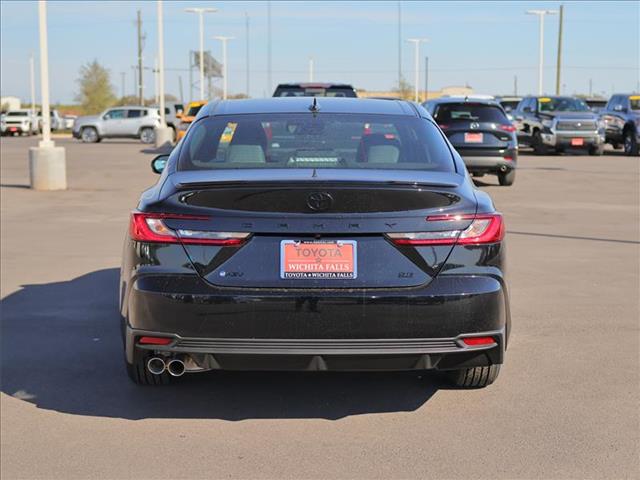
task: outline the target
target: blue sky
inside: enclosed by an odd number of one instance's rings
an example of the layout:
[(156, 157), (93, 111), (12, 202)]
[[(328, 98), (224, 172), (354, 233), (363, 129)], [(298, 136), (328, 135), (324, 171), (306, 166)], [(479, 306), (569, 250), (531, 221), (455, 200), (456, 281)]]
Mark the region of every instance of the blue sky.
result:
[[(535, 8), (557, 9), (561, 2), (407, 2), (402, 2), (402, 37), (429, 37), (430, 42), (422, 46), (422, 55), (428, 55), (430, 66), (429, 90), (451, 85), (471, 85), (477, 93), (512, 93), (517, 75), (519, 93), (533, 93), (537, 90), (538, 34), (537, 17), (525, 15), (524, 10)], [(315, 81), (347, 81), (367, 90), (388, 90), (396, 84), (398, 55), (397, 2), (275, 2), (271, 3), (272, 27), (272, 83), (306, 80), (309, 56), (315, 61)], [(136, 34), (134, 22), (137, 9), (141, 9), (146, 37), (145, 66), (152, 67), (157, 49), (156, 24), (156, 1), (48, 2), (48, 12), (51, 101), (72, 103), (77, 87), (78, 70), (83, 63), (96, 59), (110, 70), (113, 84), (119, 95), (121, 88), (121, 72), (126, 72), (125, 93), (133, 92), (132, 66), (136, 61)], [(562, 82), (566, 93), (588, 93), (591, 78), (594, 94), (636, 90), (640, 81), (640, 1), (607, 2), (565, 2), (565, 17)], [(165, 2), (165, 67), (176, 69), (188, 69), (188, 50), (198, 48), (198, 32), (196, 15), (183, 12), (188, 6), (213, 6), (219, 11), (205, 16), (205, 49), (210, 49), (216, 58), (221, 58), (221, 43), (212, 39), (215, 34), (237, 37), (229, 43), (229, 86), (231, 94), (245, 92), (246, 53), (245, 12), (250, 16), (250, 95), (259, 96), (272, 93), (267, 84), (267, 2)], [(31, 51), (38, 57), (37, 2), (2, 0), (0, 6), (1, 94), (28, 98), (28, 58)], [(545, 21), (545, 91), (552, 92), (554, 88), (558, 20), (556, 15)], [(178, 75), (182, 76), (186, 101), (189, 96), (189, 75), (187, 71), (166, 71), (167, 92), (179, 96)], [(408, 81), (413, 79), (413, 47), (404, 41), (402, 46), (403, 72)], [(144, 86), (151, 97), (154, 86), (153, 77), (148, 73)]]

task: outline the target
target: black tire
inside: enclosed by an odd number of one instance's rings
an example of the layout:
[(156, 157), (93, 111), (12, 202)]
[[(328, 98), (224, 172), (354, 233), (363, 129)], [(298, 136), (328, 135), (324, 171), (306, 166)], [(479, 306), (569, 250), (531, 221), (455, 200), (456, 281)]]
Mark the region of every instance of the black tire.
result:
[(135, 351), (134, 354), (134, 362), (132, 365), (125, 360), (127, 373), (130, 379), (137, 385), (152, 386), (166, 385), (171, 382), (172, 378), (168, 372), (165, 372), (159, 375), (152, 374), (147, 368), (147, 362), (152, 355), (148, 352)]
[(96, 143), (100, 141), (100, 138), (97, 131), (94, 127), (83, 127), (80, 133), (81, 141), (84, 143)]
[(624, 134), (624, 151), (625, 155), (632, 156), (639, 156), (639, 146), (635, 136), (633, 132), (629, 128)]
[(594, 145), (589, 148), (589, 155), (594, 156), (602, 156), (604, 151), (604, 146), (602, 145)]
[(510, 186), (514, 184), (516, 174), (516, 170), (513, 169), (507, 172), (499, 172), (498, 175), (498, 180), (500, 185), (503, 186)]
[(539, 130), (535, 130), (532, 137), (532, 146), (536, 155), (544, 155), (548, 154), (548, 150), (547, 146), (543, 143), (540, 131)]
[(448, 378), (452, 385), (461, 388), (483, 388), (493, 383), (498, 376), (501, 365), (497, 364), (491, 366), (467, 368), (448, 372)]

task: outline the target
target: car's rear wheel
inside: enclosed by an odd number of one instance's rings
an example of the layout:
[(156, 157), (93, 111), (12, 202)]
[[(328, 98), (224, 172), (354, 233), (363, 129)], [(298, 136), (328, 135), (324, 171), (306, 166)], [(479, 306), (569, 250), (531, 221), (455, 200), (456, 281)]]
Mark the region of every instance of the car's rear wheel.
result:
[(502, 186), (512, 186), (515, 180), (516, 171), (512, 169), (513, 170), (511, 170), (507, 172), (499, 172), (498, 175), (499, 184)]
[(146, 127), (141, 130), (140, 135), (140, 139), (143, 143), (148, 144), (154, 143), (155, 139), (155, 132), (153, 128)]
[(81, 134), (81, 138), (82, 142), (87, 143), (95, 143), (99, 141), (99, 137), (98, 133), (96, 129), (92, 127), (86, 127), (82, 129)]
[(476, 367), (454, 370), (448, 373), (448, 379), (454, 386), (462, 388), (480, 388), (485, 387), (493, 383), (498, 376), (501, 365), (495, 364), (490, 366)]
[(589, 155), (594, 156), (599, 156), (603, 155), (604, 148), (603, 145), (594, 145), (589, 148)]
[(539, 130), (536, 130), (533, 135), (532, 140), (532, 146), (536, 155), (546, 155), (548, 152), (548, 148), (543, 142), (541, 134)]
[(624, 135), (624, 151), (626, 155), (633, 156), (637, 156), (639, 153), (639, 146), (635, 136), (630, 130), (627, 130)]
[(127, 373), (130, 379), (137, 385), (164, 385), (169, 384), (172, 378), (168, 372), (166, 371), (158, 375), (150, 372), (147, 367), (147, 363), (152, 356), (151, 352), (134, 351), (134, 362), (132, 364), (125, 360)]

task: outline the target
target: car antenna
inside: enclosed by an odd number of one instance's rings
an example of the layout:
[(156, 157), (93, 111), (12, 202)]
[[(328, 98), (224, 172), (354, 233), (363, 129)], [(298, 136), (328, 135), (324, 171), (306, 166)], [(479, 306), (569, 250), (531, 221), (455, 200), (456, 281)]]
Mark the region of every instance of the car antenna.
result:
[(310, 111), (314, 113), (315, 113), (319, 112), (320, 108), (317, 102), (317, 97), (313, 97), (313, 101), (309, 108)]

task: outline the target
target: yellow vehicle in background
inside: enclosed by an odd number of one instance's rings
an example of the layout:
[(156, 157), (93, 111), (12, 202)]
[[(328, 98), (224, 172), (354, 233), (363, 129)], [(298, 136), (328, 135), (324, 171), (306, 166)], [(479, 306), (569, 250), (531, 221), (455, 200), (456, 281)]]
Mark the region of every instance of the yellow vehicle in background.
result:
[(177, 133), (176, 141), (180, 141), (184, 136), (190, 124), (192, 123), (200, 109), (208, 102), (205, 101), (197, 101), (189, 103), (186, 113), (182, 116), (181, 121), (178, 126)]

